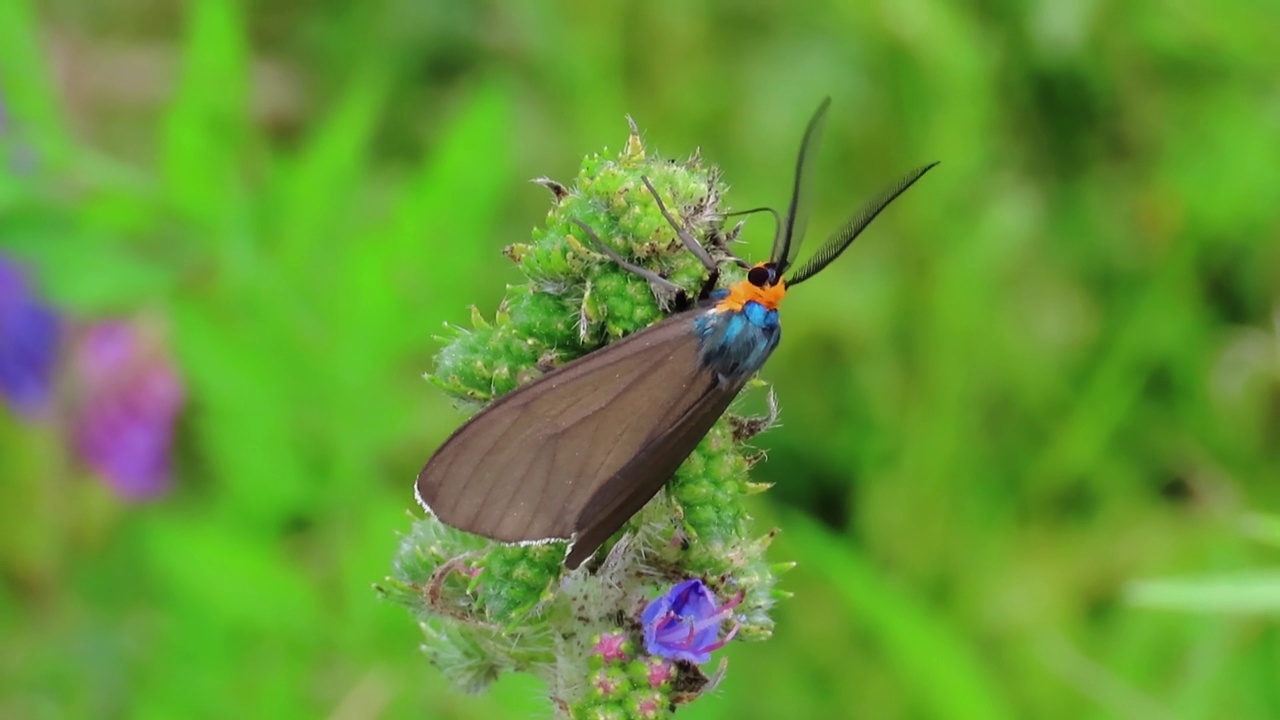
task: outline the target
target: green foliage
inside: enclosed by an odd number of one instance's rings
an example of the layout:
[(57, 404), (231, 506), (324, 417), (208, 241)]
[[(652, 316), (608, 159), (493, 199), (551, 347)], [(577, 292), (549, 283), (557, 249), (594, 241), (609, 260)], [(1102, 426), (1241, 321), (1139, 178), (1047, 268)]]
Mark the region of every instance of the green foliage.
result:
[[(786, 299), (783, 342), (763, 373), (779, 395), (782, 424), (752, 442), (769, 456), (751, 474), (776, 488), (750, 507), (756, 526), (783, 528), (769, 555), (799, 562), (774, 591), (796, 596), (772, 609), (774, 639), (726, 647), (732, 669), (718, 690), (679, 717), (1119, 717), (1262, 718), (1277, 717), (1274, 509), (1280, 505), (1280, 365), (1275, 311), (1280, 304), (1280, 122), (1276, 109), (1273, 7), (1245, 0), (1212, 3), (845, 4), (775, 7), (705, 2), (652, 4), (270, 3), (43, 3), (0, 1), (0, 251), (22, 259), (54, 302), (85, 317), (144, 311), (166, 323), (191, 399), (178, 442), (178, 481), (166, 500), (126, 507), (63, 455), (50, 427), (26, 425), (0, 410), (0, 666), (0, 717), (545, 717), (538, 682), (508, 676), (480, 696), (461, 696), (422, 657), (404, 611), (370, 593), (410, 522), (413, 474), (463, 416), (428, 382), (442, 324), (464, 325), (469, 303), (493, 319), (505, 284), (520, 279), (501, 249), (528, 241), (548, 199), (529, 177), (570, 177), (583, 153), (620, 136), (632, 112), (657, 150), (680, 154), (696, 146), (723, 172), (733, 208), (786, 202), (796, 137), (819, 97), (834, 95), (810, 229), (817, 236), (904, 169), (937, 158), (944, 164), (874, 225), (842, 261)], [(547, 318), (546, 332), (576, 337), (577, 322), (514, 292), (501, 312)], [(750, 219), (741, 256), (761, 258), (773, 233), (766, 215)], [(639, 323), (651, 318), (633, 307), (596, 307), (591, 321)], [(460, 663), (476, 686), (506, 668)], [(537, 258), (550, 279), (573, 258)]]

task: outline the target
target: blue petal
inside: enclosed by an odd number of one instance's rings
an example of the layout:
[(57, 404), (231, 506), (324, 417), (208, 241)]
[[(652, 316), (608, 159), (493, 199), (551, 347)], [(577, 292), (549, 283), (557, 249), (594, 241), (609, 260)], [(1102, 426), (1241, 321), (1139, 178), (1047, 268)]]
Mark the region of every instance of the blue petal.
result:
[(61, 324), (56, 313), (32, 295), (17, 268), (0, 256), (0, 396), (22, 414), (37, 414), (48, 404), (61, 332)]

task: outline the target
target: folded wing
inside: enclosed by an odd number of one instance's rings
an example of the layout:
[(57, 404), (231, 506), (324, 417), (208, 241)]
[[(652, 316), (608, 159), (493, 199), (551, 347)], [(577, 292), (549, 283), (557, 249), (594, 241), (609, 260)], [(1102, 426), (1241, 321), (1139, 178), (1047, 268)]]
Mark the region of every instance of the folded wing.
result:
[(571, 538), (574, 542), (565, 563), (575, 568), (658, 492), (740, 390), (742, 382), (726, 383), (701, 364), (694, 320), (697, 310), (677, 315), (553, 371), (494, 402), (456, 431), (419, 473), (416, 489), (420, 502), (448, 525), (508, 543)]

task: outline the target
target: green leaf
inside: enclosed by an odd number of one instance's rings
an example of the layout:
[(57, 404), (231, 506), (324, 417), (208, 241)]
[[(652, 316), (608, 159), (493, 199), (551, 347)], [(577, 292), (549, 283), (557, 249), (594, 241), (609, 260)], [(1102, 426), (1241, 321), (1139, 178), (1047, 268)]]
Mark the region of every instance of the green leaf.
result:
[(920, 704), (924, 716), (941, 720), (998, 720), (1015, 717), (973, 643), (913, 596), (892, 585), (842, 537), (830, 532), (806, 516), (795, 513), (785, 513), (780, 523), (802, 559), (800, 569), (821, 575), (844, 600), (854, 623), (880, 644), (887, 661), (908, 686), (906, 693)]
[(224, 312), (182, 304), (174, 310), (174, 342), (191, 393), (190, 414), (199, 442), (204, 471), (220, 485), (219, 498), (246, 516), (255, 516), (275, 524), (312, 506), (318, 493), (310, 485), (303, 452), (309, 446), (302, 441), (304, 412), (297, 408), (300, 387), (307, 383), (296, 351), (290, 346), (289, 336), (269, 312), (250, 313), (241, 308)]
[(317, 622), (320, 608), (310, 580), (270, 544), (274, 541), (252, 532), (250, 527), (237, 528), (224, 517), (178, 517), (172, 513), (151, 520), (146, 529), (148, 554), (153, 567), (174, 599), (203, 612), (204, 622), (258, 631), (301, 635)]
[(1249, 615), (1280, 615), (1280, 571), (1260, 570), (1235, 574), (1182, 579), (1153, 579), (1133, 582), (1126, 588), (1125, 597), (1129, 603), (1141, 607), (1199, 613)]
[(191, 10), (178, 91), (164, 118), (161, 157), (165, 182), (173, 205), (184, 215), (207, 226), (223, 223), (237, 216), (238, 190), (237, 164), (248, 135), (246, 112), (248, 52), (240, 9), (233, 0), (199, 0)]
[[(73, 152), (72, 141), (65, 127), (55, 84), (45, 62), (45, 55), (39, 46), (41, 31), (28, 0), (6, 0), (0, 3), (0, 106), (9, 118), (0, 125), (0, 151), (5, 147), (6, 134), (12, 133), (21, 144), (32, 146), (41, 164), (60, 165), (69, 159)], [(7, 162), (8, 158), (0, 154), (0, 161)]]
[(365, 164), (376, 127), (391, 87), (389, 70), (376, 66), (367, 72), (355, 74), (360, 80), (351, 85), (336, 107), (310, 137), (300, 157), (283, 178), (284, 185), (274, 221), (284, 267), (304, 276), (313, 271), (312, 259), (326, 256), (332, 244), (324, 241), (335, 236), (335, 222), (351, 211), (356, 194), (366, 176)]

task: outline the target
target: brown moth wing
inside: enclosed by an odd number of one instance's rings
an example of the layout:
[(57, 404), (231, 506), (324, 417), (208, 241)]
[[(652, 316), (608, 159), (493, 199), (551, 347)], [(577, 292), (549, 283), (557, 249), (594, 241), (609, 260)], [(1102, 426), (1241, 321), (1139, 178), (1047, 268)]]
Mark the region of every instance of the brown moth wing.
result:
[(587, 557), (662, 487), (740, 390), (742, 382), (723, 383), (701, 363), (694, 319), (701, 309), (675, 316), (555, 370), (497, 400), (458, 429), (431, 458), (418, 476), (416, 488), (419, 501), (447, 525), (505, 542), (576, 539), (566, 563), (573, 568)]
[(741, 389), (742, 382), (730, 384), (716, 380), (713, 373), (703, 370), (682, 400), (681, 415), (668, 425), (664, 423), (660, 434), (633, 456), (629, 463), (606, 480), (589, 500), (578, 518), (575, 540), (564, 563), (573, 569), (588, 557), (659, 491), (694, 450)]

